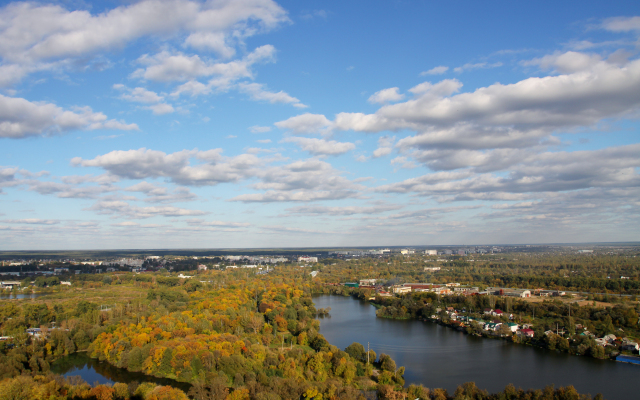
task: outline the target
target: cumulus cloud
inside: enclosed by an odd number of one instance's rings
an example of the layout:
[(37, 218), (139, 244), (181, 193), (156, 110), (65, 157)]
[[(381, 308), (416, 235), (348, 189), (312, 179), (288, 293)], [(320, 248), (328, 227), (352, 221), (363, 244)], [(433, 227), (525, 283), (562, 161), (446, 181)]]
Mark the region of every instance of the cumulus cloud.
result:
[(171, 203), (196, 200), (197, 196), (189, 191), (189, 189), (181, 187), (177, 188), (171, 192), (165, 187), (160, 186), (144, 181), (123, 189), (129, 192), (138, 192), (146, 195), (145, 202), (154, 203)]
[(143, 107), (143, 108), (151, 110), (154, 115), (163, 115), (171, 113), (173, 113), (175, 110), (173, 106), (169, 104), (165, 103), (158, 103), (160, 104), (156, 104), (148, 106)]
[[(137, 150), (119, 151), (114, 151), (90, 160), (85, 160), (79, 157), (72, 159), (72, 165), (87, 167), (99, 167), (118, 177), (129, 179), (166, 178), (179, 185), (200, 186), (207, 186), (227, 182), (235, 182), (254, 175), (261, 161), (253, 154), (244, 154), (233, 157), (223, 157), (220, 149), (204, 151), (192, 150), (185, 150), (170, 154), (158, 151), (142, 148)], [(190, 158), (205, 162), (197, 165), (190, 165)]]
[(251, 226), (251, 224), (242, 222), (223, 221), (215, 220), (193, 219), (187, 219), (186, 221), (189, 226), (208, 227), (217, 227), (238, 228), (242, 228)]
[(265, 133), (271, 131), (271, 127), (265, 126), (258, 126), (256, 125), (249, 128), (250, 132), (255, 133)]
[(267, 101), (272, 104), (276, 103), (291, 104), (297, 108), (307, 108), (308, 106), (304, 105), (296, 98), (291, 96), (284, 91), (272, 92), (264, 89), (264, 85), (257, 83), (247, 83), (244, 82), (237, 84), (240, 91), (249, 95), (252, 100), (261, 101)]
[(276, 202), (283, 201), (288, 202), (326, 200), (332, 200), (359, 197), (359, 192), (363, 187), (343, 177), (341, 173), (332, 167), (329, 163), (316, 159), (311, 159), (294, 162), (286, 165), (270, 167), (260, 173), (260, 182), (252, 185), (255, 190), (262, 190), (266, 192), (240, 195), (231, 199), (232, 201), (251, 202)]
[(495, 68), (499, 67), (503, 65), (501, 62), (491, 63), (481, 62), (483, 63), (469, 63), (465, 64), (462, 66), (454, 68), (455, 72), (459, 73), (470, 70), (477, 69)]
[(174, 112), (173, 106), (164, 102), (164, 97), (154, 92), (141, 87), (137, 87), (132, 89), (121, 84), (117, 84), (112, 87), (125, 92), (119, 97), (124, 100), (149, 105), (142, 107), (150, 110), (156, 115), (162, 115)]
[(52, 103), (42, 102), (31, 102), (25, 99), (0, 95), (0, 138), (23, 138), (31, 136), (58, 134), (76, 130), (116, 129), (123, 130), (137, 130), (138, 126), (134, 124), (127, 124), (123, 122), (114, 120), (108, 120), (105, 114), (98, 112), (93, 112), (90, 107), (77, 107), (70, 110), (66, 110)]
[(404, 169), (412, 169), (417, 167), (417, 165), (413, 162), (407, 159), (407, 157), (403, 156), (398, 156), (391, 160), (391, 165), (397, 166)]
[[(489, 171), (507, 167), (521, 158), (543, 151), (550, 146), (560, 144), (553, 132), (590, 126), (603, 120), (636, 115), (640, 107), (640, 59), (621, 64), (600, 59), (593, 55), (567, 52), (535, 61), (556, 70), (573, 71), (558, 75), (528, 78), (512, 84), (495, 84), (468, 92), (459, 93), (462, 87), (461, 81), (453, 79), (434, 83), (426, 82), (411, 88), (414, 98), (395, 104), (381, 106), (375, 114), (353, 113), (338, 113), (333, 121), (326, 120), (323, 125), (330, 130), (351, 130), (370, 133), (386, 131), (414, 130), (416, 135), (401, 139), (396, 147), (434, 169), (452, 169), (473, 166)], [(512, 153), (505, 149), (518, 149)], [(377, 154), (390, 151), (386, 148)], [(325, 116), (315, 116), (319, 121)]]
[(538, 65), (543, 69), (553, 69), (561, 73), (573, 73), (581, 71), (589, 70), (602, 61), (602, 57), (597, 54), (589, 54), (572, 51), (562, 53), (559, 52), (529, 61), (522, 63), (525, 65)]
[(429, 70), (421, 72), (419, 76), (434, 75), (439, 75), (444, 73), (448, 71), (450, 67), (444, 66), (438, 66)]
[(616, 17), (605, 19), (602, 24), (602, 28), (614, 32), (621, 32), (636, 31), (640, 31), (640, 16), (635, 16), (631, 17)]
[(288, 227), (280, 225), (271, 225), (269, 226), (262, 226), (261, 228), (265, 230), (274, 232), (283, 233), (301, 234), (320, 235), (334, 235), (340, 232), (325, 230), (310, 229), (297, 227)]
[(400, 101), (404, 99), (405, 95), (400, 93), (398, 87), (394, 87), (392, 88), (384, 89), (379, 91), (375, 93), (369, 97), (368, 102), (372, 103), (383, 104)]
[(370, 215), (374, 214), (378, 214), (402, 208), (402, 206), (388, 204), (390, 205), (366, 206), (345, 206), (339, 207), (317, 206), (302, 206), (285, 209), (288, 213), (296, 215), (315, 216), (348, 216), (360, 214)]
[(288, 130), (296, 134), (310, 134), (319, 133), (330, 126), (331, 122), (323, 115), (307, 113), (287, 119), (283, 121), (277, 122), (273, 124), (279, 128)]
[(395, 136), (391, 137), (387, 136), (383, 136), (378, 139), (378, 147), (373, 153), (373, 158), (377, 158), (385, 156), (389, 154), (393, 151), (393, 145), (395, 141)]
[(116, 191), (117, 187), (106, 183), (95, 186), (82, 186), (80, 182), (75, 181), (69, 182), (41, 181), (37, 180), (27, 180), (22, 183), (27, 185), (30, 190), (43, 195), (54, 195), (61, 198), (91, 199), (100, 197), (102, 195)]
[(0, 167), (0, 193), (3, 193), (2, 188), (8, 186), (12, 186), (17, 183), (15, 177), (16, 173), (20, 170), (17, 168)]
[(303, 150), (315, 155), (339, 155), (355, 149), (355, 144), (348, 142), (339, 142), (332, 140), (327, 140), (315, 138), (295, 137), (290, 137), (283, 140), (285, 142), (289, 142), (297, 144)]
[(101, 14), (95, 15), (83, 10), (69, 11), (58, 5), (30, 3), (12, 3), (0, 9), (0, 18), (4, 21), (0, 29), (0, 54), (6, 65), (11, 67), (12, 80), (6, 80), (5, 84), (15, 82), (30, 72), (57, 67), (72, 60), (85, 59), (98, 52), (119, 49), (135, 40), (156, 35), (175, 36), (183, 39), (183, 45), (201, 50), (214, 51), (224, 58), (233, 56), (237, 45), (242, 44), (245, 38), (274, 28), (288, 21), (287, 13), (272, 0), (253, 0), (202, 2), (183, 0), (146, 0), (133, 4), (121, 6)]
[[(221, 183), (236, 182), (252, 179), (258, 180), (249, 187), (265, 193), (246, 194), (235, 197), (233, 201), (299, 201), (324, 200), (358, 197), (362, 186), (342, 176), (343, 173), (333, 168), (329, 163), (316, 159), (302, 160), (283, 165), (269, 165), (273, 162), (282, 161), (281, 156), (269, 159), (259, 158), (254, 154), (249, 153), (231, 157), (222, 156), (220, 148), (205, 151), (187, 150), (169, 154), (159, 151), (142, 148), (137, 150), (115, 151), (87, 160), (77, 157), (70, 162), (75, 166), (103, 168), (111, 176), (121, 179), (132, 179), (136, 180), (162, 178), (181, 186), (213, 186)], [(188, 191), (180, 189), (170, 192), (147, 182), (142, 182), (126, 189), (147, 194), (145, 201), (154, 202), (184, 201), (193, 198)], [(44, 193), (57, 193), (71, 189), (55, 182), (40, 182), (33, 189)], [(83, 188), (95, 196), (101, 190), (105, 191), (114, 189), (107, 186)]]
[(525, 200), (534, 193), (573, 191), (594, 188), (624, 188), (640, 186), (640, 174), (636, 171), (640, 164), (640, 144), (635, 144), (592, 151), (556, 152), (547, 152), (530, 156), (513, 166), (507, 177), (489, 173), (477, 174), (470, 170), (434, 173), (383, 186), (376, 189), (384, 192), (407, 193), (418, 193), (429, 196), (441, 196), (449, 200), (491, 199), (496, 200)]
[[(270, 45), (263, 45), (241, 59), (227, 62), (219, 62), (203, 59), (198, 55), (189, 56), (179, 52), (163, 51), (154, 55), (143, 55), (138, 59), (138, 63), (144, 66), (133, 73), (131, 77), (160, 82), (186, 82), (191, 85), (195, 85), (198, 78), (214, 76), (206, 86), (210, 90), (215, 89), (226, 90), (234, 82), (241, 78), (253, 78), (251, 67), (254, 63), (265, 62), (273, 62), (276, 49)], [(190, 86), (181, 86), (173, 93), (177, 95), (184, 92), (191, 94), (187, 90)]]
[(42, 225), (55, 225), (60, 223), (60, 221), (58, 220), (44, 219), (28, 218), (26, 219), (12, 219), (2, 220), (2, 222), (16, 224)]
[(100, 200), (86, 210), (98, 212), (96, 213), (104, 215), (114, 215), (127, 218), (136, 219), (144, 219), (158, 216), (171, 217), (201, 216), (209, 213), (198, 210), (192, 210), (170, 206), (161, 206), (143, 207), (133, 206), (124, 201), (118, 200)]

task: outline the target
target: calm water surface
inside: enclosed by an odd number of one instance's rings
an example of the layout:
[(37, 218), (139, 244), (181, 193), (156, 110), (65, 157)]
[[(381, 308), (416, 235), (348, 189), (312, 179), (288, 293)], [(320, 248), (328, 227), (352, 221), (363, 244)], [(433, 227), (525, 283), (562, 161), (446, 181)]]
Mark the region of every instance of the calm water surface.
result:
[(501, 391), (509, 383), (524, 389), (541, 389), (547, 385), (564, 386), (573, 385), (581, 393), (594, 395), (601, 392), (607, 400), (640, 399), (639, 388), (640, 366), (586, 357), (581, 357), (490, 339), (475, 337), (433, 323), (413, 320), (393, 320), (375, 317), (375, 307), (368, 303), (349, 297), (322, 295), (313, 298), (316, 308), (331, 308), (330, 317), (321, 318), (321, 332), (330, 343), (343, 349), (355, 341), (366, 346), (370, 341), (370, 348), (378, 354), (383, 353), (390, 354), (399, 366), (406, 366), (405, 379), (408, 384), (413, 383), (432, 388), (440, 387), (448, 390), (451, 395), (458, 385), (473, 380), (478, 387), (493, 392)]
[(46, 294), (47, 293), (32, 293), (22, 294), (8, 293), (6, 294), (0, 294), (0, 300), (13, 299), (33, 299)]
[(51, 372), (67, 377), (74, 376), (80, 376), (83, 380), (92, 385), (96, 383), (101, 384), (113, 383), (117, 382), (128, 383), (135, 381), (139, 383), (146, 382), (151, 382), (164, 386), (169, 385), (180, 389), (186, 392), (191, 388), (190, 384), (176, 381), (171, 379), (158, 378), (140, 373), (130, 372), (125, 369), (115, 367), (106, 362), (100, 362), (99, 360), (90, 358), (86, 353), (75, 353), (57, 360), (51, 365)]

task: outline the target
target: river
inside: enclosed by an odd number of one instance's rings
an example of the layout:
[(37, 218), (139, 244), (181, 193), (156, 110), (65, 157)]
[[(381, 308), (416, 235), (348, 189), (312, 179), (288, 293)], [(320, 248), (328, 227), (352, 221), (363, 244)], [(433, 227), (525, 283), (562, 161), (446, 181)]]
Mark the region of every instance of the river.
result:
[(356, 341), (367, 347), (367, 341), (377, 354), (387, 353), (395, 360), (397, 365), (406, 367), (405, 378), (407, 384), (421, 384), (430, 388), (445, 388), (452, 395), (458, 385), (472, 380), (479, 388), (494, 392), (501, 391), (511, 382), (515, 387), (541, 389), (547, 385), (562, 386), (572, 385), (581, 393), (594, 395), (601, 392), (607, 400), (623, 400), (638, 398), (637, 380), (640, 376), (640, 366), (611, 361), (576, 356), (507, 342), (502, 340), (482, 338), (468, 335), (434, 323), (414, 320), (394, 320), (376, 317), (374, 307), (368, 303), (350, 297), (323, 295), (312, 298), (317, 309), (331, 307), (330, 316), (322, 318), (320, 331), (330, 343), (342, 349)]

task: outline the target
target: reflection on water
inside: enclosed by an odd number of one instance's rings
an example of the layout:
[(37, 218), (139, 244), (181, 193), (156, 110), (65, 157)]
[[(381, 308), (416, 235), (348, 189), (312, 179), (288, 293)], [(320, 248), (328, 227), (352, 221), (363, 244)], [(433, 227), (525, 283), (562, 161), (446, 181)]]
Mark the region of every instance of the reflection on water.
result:
[(316, 308), (331, 307), (331, 318), (322, 318), (320, 331), (331, 344), (343, 349), (354, 342), (362, 343), (366, 348), (368, 343), (377, 354), (384, 353), (391, 355), (398, 365), (406, 367), (405, 377), (407, 384), (413, 383), (432, 388), (440, 387), (445, 388), (452, 394), (456, 387), (464, 382), (473, 381), (481, 388), (494, 392), (500, 391), (511, 382), (515, 387), (543, 389), (546, 385), (564, 386), (573, 385), (580, 393), (601, 394), (609, 400), (638, 398), (636, 383), (640, 373), (640, 367), (612, 361), (581, 357), (510, 343), (502, 340), (482, 338), (468, 335), (434, 323), (411, 320), (394, 320), (376, 317), (374, 307), (367, 303), (350, 297), (324, 295), (313, 298)]
[(45, 295), (45, 293), (28, 293), (24, 294), (24, 293), (20, 294), (12, 293), (8, 293), (6, 294), (0, 294), (0, 300), (13, 299), (33, 299), (43, 295)]
[(86, 353), (75, 353), (57, 360), (51, 365), (51, 372), (67, 377), (74, 376), (79, 376), (91, 385), (95, 383), (102, 384), (120, 382), (124, 383), (137, 382), (151, 382), (164, 386), (169, 385), (188, 392), (191, 387), (189, 383), (175, 381), (171, 379), (158, 378), (137, 372), (130, 372), (125, 369), (115, 367), (106, 362), (100, 362), (99, 360), (90, 358)]

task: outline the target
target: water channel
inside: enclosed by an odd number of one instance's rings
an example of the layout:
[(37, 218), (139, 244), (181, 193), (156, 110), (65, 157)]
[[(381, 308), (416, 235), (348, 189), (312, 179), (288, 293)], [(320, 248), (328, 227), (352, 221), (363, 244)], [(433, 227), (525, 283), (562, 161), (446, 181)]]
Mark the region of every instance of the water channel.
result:
[(445, 388), (452, 395), (458, 385), (473, 380), (478, 387), (493, 392), (501, 391), (510, 383), (524, 389), (543, 389), (546, 385), (563, 386), (572, 385), (581, 393), (594, 395), (601, 392), (607, 400), (622, 400), (639, 398), (637, 382), (640, 377), (640, 366), (605, 360), (582, 357), (496, 340), (471, 336), (434, 323), (414, 320), (394, 320), (376, 317), (374, 307), (368, 303), (350, 297), (324, 295), (313, 298), (316, 308), (331, 308), (330, 317), (321, 318), (321, 332), (330, 343), (342, 349), (355, 342), (368, 346), (378, 354), (383, 353), (389, 354), (396, 361), (397, 365), (406, 367), (405, 378), (407, 384), (416, 383), (431, 388)]

